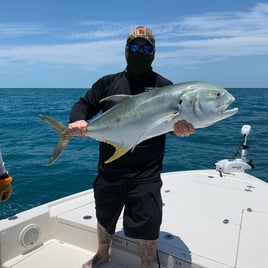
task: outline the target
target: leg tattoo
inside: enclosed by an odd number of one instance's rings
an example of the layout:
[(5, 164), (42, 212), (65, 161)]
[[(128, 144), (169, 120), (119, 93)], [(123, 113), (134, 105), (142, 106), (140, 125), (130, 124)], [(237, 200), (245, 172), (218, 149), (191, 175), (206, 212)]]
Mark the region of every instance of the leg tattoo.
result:
[(157, 240), (138, 240), (137, 242), (138, 250), (141, 260), (142, 264), (142, 268), (152, 268), (153, 262), (156, 255), (157, 245)]
[(99, 224), (97, 226), (97, 230), (98, 234), (99, 244), (109, 244), (109, 246), (113, 235), (108, 233), (105, 229), (104, 227)]
[(109, 253), (109, 249), (112, 237), (112, 234), (107, 233), (107, 232), (104, 227), (99, 224), (97, 225), (98, 243), (99, 243), (98, 247), (98, 251), (96, 255), (90, 260), (84, 264), (83, 264), (82, 268), (96, 268), (101, 267), (101, 265), (109, 261), (110, 256)]

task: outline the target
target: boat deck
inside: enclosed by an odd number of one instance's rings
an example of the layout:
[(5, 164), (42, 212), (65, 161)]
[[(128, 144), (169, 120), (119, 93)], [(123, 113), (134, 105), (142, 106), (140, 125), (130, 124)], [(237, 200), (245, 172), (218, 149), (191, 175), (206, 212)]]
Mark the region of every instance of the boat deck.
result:
[(94, 255), (94, 253), (76, 246), (56, 240), (49, 240), (30, 254), (26, 254), (25, 256), (19, 256), (10, 261), (6, 263), (3, 267), (10, 267), (19, 268), (32, 267), (45, 268), (52, 267), (50, 268), (69, 267), (79, 267), (78, 264), (80, 264), (89, 258)]
[[(245, 173), (238, 173), (220, 176), (218, 172), (213, 170), (193, 171), (165, 173), (162, 176), (163, 182), (162, 193), (164, 206), (163, 211), (163, 221), (158, 245), (161, 267), (188, 268), (208, 267), (217, 268), (235, 267), (239, 268), (268, 267), (268, 260), (266, 253), (268, 246), (268, 188), (267, 184)], [(15, 217), (0, 221), (0, 263), (2, 268), (30, 268), (34, 267), (65, 268), (74, 268), (79, 267), (94, 255), (97, 245), (95, 207), (92, 189), (81, 193), (52, 202), (19, 214)], [(101, 267), (126, 268), (136, 268), (141, 266), (137, 254), (136, 241), (125, 237), (122, 231), (122, 217), (120, 217), (112, 244), (111, 251), (111, 261)], [(154, 267), (159, 267), (156, 262)]]

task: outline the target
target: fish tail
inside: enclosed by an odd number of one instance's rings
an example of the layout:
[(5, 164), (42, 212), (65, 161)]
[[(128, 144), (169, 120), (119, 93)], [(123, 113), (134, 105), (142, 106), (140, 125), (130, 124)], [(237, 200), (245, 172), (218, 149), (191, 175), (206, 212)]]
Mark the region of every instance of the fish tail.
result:
[(68, 144), (72, 138), (73, 136), (70, 135), (67, 127), (61, 123), (56, 120), (45, 115), (40, 115), (38, 116), (42, 119), (49, 125), (54, 129), (55, 129), (58, 134), (60, 138), (58, 143), (55, 148), (49, 160), (48, 164), (50, 165), (54, 163), (63, 151)]

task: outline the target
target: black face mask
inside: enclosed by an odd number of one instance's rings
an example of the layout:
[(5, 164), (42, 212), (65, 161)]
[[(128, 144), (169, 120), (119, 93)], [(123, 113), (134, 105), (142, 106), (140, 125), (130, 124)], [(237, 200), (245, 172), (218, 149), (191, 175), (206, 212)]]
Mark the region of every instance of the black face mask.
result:
[(151, 65), (154, 59), (154, 53), (149, 54), (143, 53), (131, 52), (127, 50), (126, 51), (126, 56), (127, 66), (126, 68), (127, 74), (130, 78), (137, 79), (142, 79), (147, 77), (152, 74), (152, 69)]

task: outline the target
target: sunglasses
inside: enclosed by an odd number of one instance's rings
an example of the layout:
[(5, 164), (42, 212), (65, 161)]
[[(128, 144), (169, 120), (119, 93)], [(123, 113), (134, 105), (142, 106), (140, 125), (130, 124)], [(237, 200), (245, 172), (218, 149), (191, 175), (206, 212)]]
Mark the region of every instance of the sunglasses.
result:
[(154, 51), (154, 47), (151, 45), (143, 45), (133, 44), (129, 44), (128, 46), (128, 50), (131, 52), (135, 52), (133, 53), (140, 52), (138, 51), (142, 48), (144, 53), (149, 54), (153, 52)]

